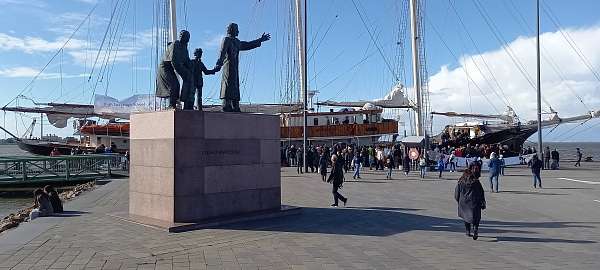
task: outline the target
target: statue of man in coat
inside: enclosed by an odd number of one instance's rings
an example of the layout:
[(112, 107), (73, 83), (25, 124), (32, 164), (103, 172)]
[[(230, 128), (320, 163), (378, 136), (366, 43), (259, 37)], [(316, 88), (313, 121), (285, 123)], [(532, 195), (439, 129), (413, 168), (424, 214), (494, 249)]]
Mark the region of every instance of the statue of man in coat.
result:
[(261, 46), (261, 43), (270, 39), (270, 34), (263, 33), (261, 37), (252, 41), (240, 41), (237, 37), (239, 33), (237, 23), (231, 23), (227, 28), (227, 36), (223, 39), (218, 61), (217, 60), (216, 67), (222, 70), (221, 92), (220, 97), (223, 101), (222, 110), (225, 112), (240, 112), (239, 102), (240, 100), (239, 77), (239, 51), (250, 50)]
[[(184, 102), (187, 107), (190, 102), (188, 98), (192, 90), (193, 85), (192, 74), (192, 63), (189, 57), (189, 53), (187, 48), (190, 38), (190, 34), (187, 30), (182, 30), (179, 36), (179, 40), (169, 43), (166, 50), (163, 55), (159, 65), (157, 77), (156, 96), (163, 98), (169, 98), (169, 107), (175, 109), (179, 99)], [(180, 91), (180, 85), (178, 80), (176, 74), (182, 78), (181, 92)], [(193, 107), (193, 99), (191, 102)]]

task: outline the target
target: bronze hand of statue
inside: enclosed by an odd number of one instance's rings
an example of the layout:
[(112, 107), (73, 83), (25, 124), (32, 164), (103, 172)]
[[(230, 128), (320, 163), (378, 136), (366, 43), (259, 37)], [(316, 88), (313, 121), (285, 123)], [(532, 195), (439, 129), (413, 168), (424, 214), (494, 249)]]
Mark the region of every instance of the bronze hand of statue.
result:
[(260, 39), (261, 42), (264, 42), (270, 40), (271, 36), (270, 33), (263, 33)]
[(219, 72), (220, 71), (222, 67), (218, 65), (215, 65), (215, 67), (213, 69), (214, 72)]

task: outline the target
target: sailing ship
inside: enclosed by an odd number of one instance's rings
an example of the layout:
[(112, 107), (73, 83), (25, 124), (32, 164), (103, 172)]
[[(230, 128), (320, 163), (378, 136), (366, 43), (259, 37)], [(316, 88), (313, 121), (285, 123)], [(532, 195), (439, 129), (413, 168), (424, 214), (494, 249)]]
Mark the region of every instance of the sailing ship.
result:
[[(478, 121), (472, 121), (462, 122), (446, 126), (440, 133), (432, 138), (433, 142), (441, 147), (460, 147), (468, 144), (491, 145), (499, 145), (504, 146), (507, 151), (516, 154), (520, 153), (526, 140), (538, 131), (538, 125), (537, 121), (529, 121), (522, 124), (512, 108), (508, 107), (507, 111), (501, 115), (491, 115), (448, 112), (431, 112), (432, 115), (478, 119)], [(587, 114), (565, 118), (561, 118), (555, 111), (551, 119), (541, 121), (542, 128), (553, 127), (563, 124), (577, 122), (587, 121), (591, 119), (600, 117), (600, 111), (592, 111)]]

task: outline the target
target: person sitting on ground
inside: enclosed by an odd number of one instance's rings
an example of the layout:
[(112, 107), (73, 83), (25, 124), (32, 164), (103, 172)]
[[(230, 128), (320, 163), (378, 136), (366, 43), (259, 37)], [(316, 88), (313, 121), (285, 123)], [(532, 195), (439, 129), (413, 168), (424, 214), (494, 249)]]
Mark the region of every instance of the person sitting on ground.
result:
[(63, 206), (58, 193), (57, 192), (52, 186), (48, 185), (47, 184), (44, 188), (44, 192), (48, 195), (50, 202), (54, 211), (54, 213), (62, 213), (63, 211)]
[(478, 236), (478, 229), (481, 218), (481, 210), (486, 209), (486, 202), (483, 188), (480, 182), (475, 178), (470, 169), (466, 169), (463, 174), (459, 179), (455, 190), (454, 197), (458, 204), (458, 216), (463, 219), (467, 236), (471, 236), (471, 227), (473, 231), (472, 239), (477, 240)]
[(54, 212), (53, 208), (48, 196), (43, 190), (38, 188), (34, 192), (34, 209), (31, 211), (30, 216), (30, 220), (32, 220), (38, 217), (43, 217), (52, 215)]

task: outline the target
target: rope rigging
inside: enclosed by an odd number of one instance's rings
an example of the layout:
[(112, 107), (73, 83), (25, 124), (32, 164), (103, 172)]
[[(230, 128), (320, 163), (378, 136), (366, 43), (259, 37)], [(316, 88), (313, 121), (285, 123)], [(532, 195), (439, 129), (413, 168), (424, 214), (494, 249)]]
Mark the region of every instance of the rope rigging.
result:
[(87, 20), (88, 20), (91, 15), (94, 11), (98, 5), (99, 2), (94, 5), (94, 6), (88, 13), (81, 23), (79, 24), (60, 48), (40, 70), (26, 85), (18, 94), (5, 105), (3, 107), (7, 106), (17, 99), (17, 97), (25, 93), (33, 84), (45, 70), (50, 64), (69, 43), (85, 22)]
[[(492, 107), (496, 113), (500, 114), (500, 112), (496, 106), (493, 103), (487, 96), (481, 88), (469, 74), (466, 69), (467, 68), (464, 68), (465, 74), (467, 78), (478, 90), (486, 100)], [(445, 47), (450, 53), (456, 62), (460, 62), (458, 58), (453, 51), (442, 37), (437, 28), (428, 20), (428, 21), (432, 27), (432, 28)]]
[(593, 66), (588, 59), (583, 53), (569, 34), (569, 33), (563, 31), (557, 18), (552, 11), (550, 7), (545, 3), (543, 1), (542, 10), (547, 14), (551, 21), (557, 28), (560, 33), (570, 46), (575, 52), (580, 59), (598, 81), (600, 82), (600, 75), (595, 71)]
[[(503, 50), (509, 57), (513, 63), (517, 68), (521, 74), (526, 80), (531, 87), (536, 91), (537, 87), (530, 75), (528, 74), (523, 65), (514, 52), (510, 47), (504, 44), (509, 44), (504, 37), (483, 6), (476, 0), (472, 0), (477, 10), (484, 20), (486, 24), (491, 31), (494, 36), (502, 46)], [(543, 102), (550, 108), (551, 106), (546, 99), (542, 97)]]
[[(589, 111), (591, 110), (585, 103), (581, 97), (576, 92), (567, 82), (565, 75), (561, 72), (553, 58), (551, 52), (550, 54), (543, 42), (540, 44), (543, 53), (541, 55), (547, 63), (549, 63), (551, 68), (564, 84), (568, 90), (572, 93), (585, 108)], [(513, 18), (515, 13), (520, 19), (514, 18), (519, 24), (522, 30), (532, 35), (535, 33), (529, 24), (527, 24), (525, 19), (521, 12), (516, 6), (513, 0), (510, 0), (507, 5), (507, 2), (503, 2), (509, 11)]]
[[(506, 95), (503, 88), (499, 82), (483, 54), (481, 50), (475, 41), (463, 20), (462, 17), (456, 8), (452, 0), (448, 0), (450, 8), (451, 8), (458, 19), (459, 23), (466, 33), (468, 38), (471, 42), (483, 64), (490, 76), (495, 85), (498, 89), (502, 95), (503, 99), (499, 97), (505, 104), (514, 108), (511, 102)], [(494, 88), (483, 72), (480, 69), (475, 60), (471, 55), (472, 62), (476, 64), (477, 68), (488, 84), (493, 91), (498, 95), (494, 89)]]
[(374, 44), (387, 67), (388, 71), (393, 75), (396, 81), (400, 81), (400, 79), (393, 69), (381, 47), (378, 43), (364, 18), (362, 13), (359, 9), (358, 5), (357, 5), (355, 0), (351, 0), (359, 17), (365, 29), (368, 33), (371, 40)]

